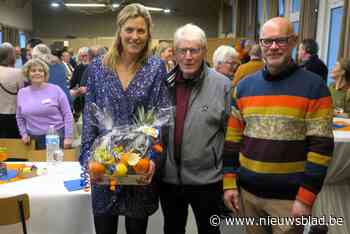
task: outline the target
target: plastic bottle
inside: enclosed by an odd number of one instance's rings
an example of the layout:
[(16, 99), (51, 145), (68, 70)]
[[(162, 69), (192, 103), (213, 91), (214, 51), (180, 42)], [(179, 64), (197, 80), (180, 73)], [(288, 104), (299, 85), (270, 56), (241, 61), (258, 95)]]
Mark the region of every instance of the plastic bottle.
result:
[(53, 125), (50, 125), (46, 137), (46, 142), (47, 158), (47, 162), (50, 164), (56, 164), (63, 161), (63, 154), (61, 150), (60, 149), (60, 138), (58, 134)]

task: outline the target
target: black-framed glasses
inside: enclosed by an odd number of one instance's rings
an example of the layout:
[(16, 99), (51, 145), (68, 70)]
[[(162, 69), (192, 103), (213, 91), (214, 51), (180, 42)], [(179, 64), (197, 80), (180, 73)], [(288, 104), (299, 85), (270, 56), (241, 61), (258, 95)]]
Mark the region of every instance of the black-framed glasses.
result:
[(176, 50), (176, 54), (177, 53), (183, 56), (184, 55), (186, 55), (187, 51), (192, 55), (197, 55), (201, 52), (201, 48), (176, 48), (175, 52)]
[(259, 40), (262, 46), (267, 47), (271, 47), (273, 44), (274, 41), (279, 47), (283, 47), (288, 45), (289, 39), (294, 35), (290, 35), (290, 36), (274, 38), (260, 38)]

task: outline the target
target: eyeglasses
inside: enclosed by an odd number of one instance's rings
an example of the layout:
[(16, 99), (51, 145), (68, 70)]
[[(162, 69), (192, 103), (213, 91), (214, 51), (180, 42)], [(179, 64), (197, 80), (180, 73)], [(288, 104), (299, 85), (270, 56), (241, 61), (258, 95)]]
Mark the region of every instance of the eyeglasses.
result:
[(279, 47), (284, 47), (288, 45), (289, 39), (294, 35), (291, 35), (286, 37), (272, 38), (260, 38), (259, 40), (262, 46), (267, 47), (271, 47), (273, 44), (274, 41)]
[(177, 53), (183, 56), (186, 55), (187, 51), (192, 55), (197, 55), (201, 52), (201, 48), (176, 48), (176, 53)]

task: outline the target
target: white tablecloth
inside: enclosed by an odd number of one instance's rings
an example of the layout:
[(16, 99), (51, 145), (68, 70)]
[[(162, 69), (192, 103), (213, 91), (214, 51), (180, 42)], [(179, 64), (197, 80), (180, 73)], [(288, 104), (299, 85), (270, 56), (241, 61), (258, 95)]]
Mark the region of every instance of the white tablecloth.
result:
[[(80, 178), (80, 165), (76, 162), (64, 162), (61, 166), (60, 170), (56, 173), (50, 171), (45, 175), (6, 184), (0, 185), (0, 196), (2, 197), (24, 193), (28, 193), (30, 200), (30, 213), (31, 217), (27, 223), (29, 234), (94, 234), (93, 223), (93, 218), (91, 210), (91, 197), (89, 192), (80, 191), (68, 192), (63, 184), (64, 180), (76, 179)], [(10, 225), (6, 226), (0, 226), (0, 234), (21, 233), (21, 225)], [(32, 163), (39, 167), (46, 167), (46, 163)], [(18, 228), (20, 231), (13, 231)]]

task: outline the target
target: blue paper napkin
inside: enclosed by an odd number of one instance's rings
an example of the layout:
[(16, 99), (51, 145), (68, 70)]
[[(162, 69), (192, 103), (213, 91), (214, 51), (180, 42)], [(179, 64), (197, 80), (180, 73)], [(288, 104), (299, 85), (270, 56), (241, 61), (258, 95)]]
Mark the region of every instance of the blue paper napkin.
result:
[(83, 182), (81, 179), (74, 179), (76, 180), (72, 180), (64, 181), (64, 185), (66, 189), (70, 192), (72, 191), (76, 191), (84, 189)]
[(5, 180), (3, 181), (9, 180), (16, 177), (17, 175), (17, 171), (15, 170), (7, 170), (7, 175), (2, 176), (1, 175), (0, 180)]
[(348, 126), (349, 125), (339, 124), (334, 124), (333, 122), (333, 127), (334, 129), (341, 128)]

